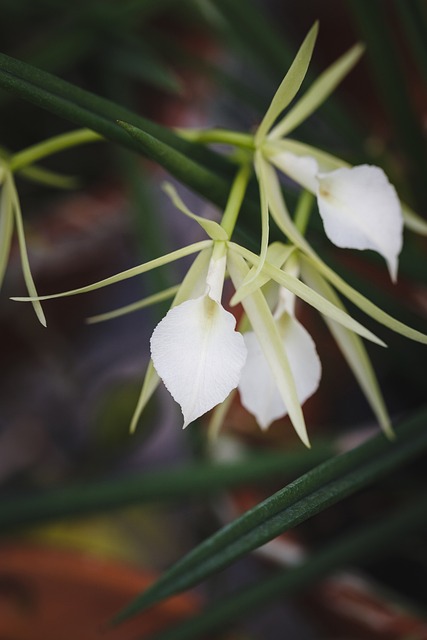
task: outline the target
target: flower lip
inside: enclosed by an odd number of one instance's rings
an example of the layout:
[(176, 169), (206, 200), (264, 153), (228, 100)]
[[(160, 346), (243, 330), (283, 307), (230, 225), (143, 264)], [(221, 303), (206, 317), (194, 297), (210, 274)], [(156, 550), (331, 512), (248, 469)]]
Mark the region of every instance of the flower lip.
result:
[(170, 310), (154, 330), (150, 342), (152, 359), (156, 371), (175, 400), (180, 404), (184, 418), (184, 427), (226, 399), (230, 392), (237, 387), (247, 352), (242, 335), (235, 330), (236, 322), (234, 316), (223, 308), (220, 302), (226, 267), (226, 255), (211, 258), (206, 279), (206, 289), (204, 294), (196, 298), (188, 300)]
[(383, 256), (387, 263), (391, 278), (394, 282), (397, 276), (398, 258), (403, 242), (403, 218), (400, 203), (395, 190), (388, 180), (384, 172), (378, 167), (367, 165), (362, 165), (350, 168), (343, 168), (330, 172), (318, 174), (318, 183), (317, 194), (319, 210), (327, 236), (335, 245), (342, 248), (365, 249), (375, 250)]

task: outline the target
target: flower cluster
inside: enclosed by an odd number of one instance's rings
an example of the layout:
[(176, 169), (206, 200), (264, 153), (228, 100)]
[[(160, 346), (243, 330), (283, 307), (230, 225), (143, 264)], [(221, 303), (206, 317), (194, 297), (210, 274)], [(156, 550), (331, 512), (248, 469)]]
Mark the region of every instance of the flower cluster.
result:
[[(185, 426), (226, 400), (238, 388), (243, 406), (254, 415), (261, 428), (266, 429), (274, 420), (288, 414), (301, 440), (309, 445), (301, 404), (317, 390), (321, 376), (321, 366), (314, 342), (297, 317), (296, 298), (303, 300), (321, 313), (384, 430), (391, 435), (390, 420), (362, 338), (384, 346), (383, 342), (348, 314), (338, 294), (343, 295), (377, 321), (410, 338), (426, 344), (427, 337), (392, 318), (351, 287), (323, 262), (306, 240), (304, 233), (315, 195), (327, 238), (338, 247), (375, 250), (385, 259), (392, 279), (396, 281), (404, 220), (411, 227), (425, 233), (426, 229), (417, 216), (402, 206), (393, 187), (380, 168), (366, 165), (351, 167), (341, 160), (315, 148), (292, 139), (287, 136), (324, 101), (355, 64), (362, 52), (361, 46), (354, 47), (321, 75), (304, 95), (282, 116), (300, 89), (308, 68), (317, 34), (316, 24), (307, 36), (254, 135), (228, 133), (223, 131), (191, 132), (187, 136), (200, 141), (228, 142), (245, 149), (244, 159), (236, 174), (221, 223), (199, 217), (187, 208), (170, 184), (165, 189), (178, 209), (202, 227), (208, 238), (99, 282), (68, 292), (30, 299), (41, 300), (90, 291), (148, 271), (188, 255), (198, 254), (181, 284), (137, 303), (91, 319), (95, 321), (116, 317), (131, 310), (173, 297), (171, 309), (154, 330), (151, 339), (151, 359), (132, 423), (134, 430), (141, 412), (161, 380), (181, 407)], [(260, 255), (255, 254), (231, 239), (250, 177), (254, 170), (259, 186), (262, 229)], [(278, 172), (297, 182), (303, 189), (295, 215), (291, 217), (287, 208)], [(236, 290), (230, 305), (242, 304), (244, 313), (237, 330), (235, 317), (222, 306), (222, 289), (227, 276)], [(283, 233), (283, 242), (269, 243), (269, 221), (270, 215)]]

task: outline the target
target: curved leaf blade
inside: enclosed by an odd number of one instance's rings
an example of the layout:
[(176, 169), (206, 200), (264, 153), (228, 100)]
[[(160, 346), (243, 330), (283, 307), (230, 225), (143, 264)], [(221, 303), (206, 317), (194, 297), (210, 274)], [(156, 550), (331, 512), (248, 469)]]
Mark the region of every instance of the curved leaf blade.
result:
[(357, 448), (329, 460), (299, 478), (208, 538), (169, 569), (158, 581), (132, 602), (114, 618), (113, 623), (122, 622), (159, 601), (190, 588), (236, 560), (282, 533), (373, 482), (380, 479), (427, 449), (427, 408), (397, 427), (397, 439), (391, 443), (382, 434), (372, 438)]

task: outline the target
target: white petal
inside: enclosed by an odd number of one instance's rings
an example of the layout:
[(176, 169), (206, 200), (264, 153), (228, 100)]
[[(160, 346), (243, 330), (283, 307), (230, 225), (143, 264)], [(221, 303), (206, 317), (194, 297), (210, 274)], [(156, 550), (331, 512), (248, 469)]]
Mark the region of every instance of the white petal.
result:
[(309, 191), (313, 193), (317, 193), (318, 183), (317, 176), (319, 169), (317, 162), (313, 157), (307, 156), (299, 156), (286, 151), (282, 151), (268, 156), (269, 160), (281, 171)]
[(151, 353), (154, 366), (174, 399), (180, 404), (184, 417), (184, 427), (223, 401), (238, 384), (240, 373), (246, 358), (246, 349), (242, 335), (234, 330), (236, 322), (234, 316), (222, 308), (224, 307), (205, 295), (193, 300), (189, 300), (170, 310), (154, 330), (151, 340)]
[[(239, 386), (242, 405), (254, 415), (261, 428), (267, 429), (273, 421), (287, 414), (287, 410), (256, 336), (253, 332), (243, 334), (248, 351), (247, 361), (242, 371)], [(279, 328), (295, 382), (298, 398), (301, 404), (315, 392), (319, 385), (321, 374), (321, 365), (312, 338), (302, 325), (293, 317), (285, 314), (279, 322)]]
[(351, 168), (342, 168), (329, 173), (319, 174), (318, 203), (326, 234), (333, 243), (340, 247), (359, 249), (373, 249), (382, 255), (386, 260), (392, 280), (396, 279), (399, 254), (402, 246), (403, 219), (400, 203), (395, 190), (382, 170), (374, 166), (362, 165)]

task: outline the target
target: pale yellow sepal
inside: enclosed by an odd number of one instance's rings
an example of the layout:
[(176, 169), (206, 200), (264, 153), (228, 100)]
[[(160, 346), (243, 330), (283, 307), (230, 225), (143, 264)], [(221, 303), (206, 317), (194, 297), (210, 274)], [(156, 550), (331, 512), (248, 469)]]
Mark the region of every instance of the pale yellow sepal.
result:
[[(293, 376), (280, 334), (268, 305), (261, 291), (257, 290), (252, 295), (245, 298), (242, 304), (272, 372), (278, 388), (288, 412), (293, 425), (302, 442), (308, 447), (310, 446), (305, 423)], [(248, 268), (245, 261), (237, 251), (229, 250), (228, 265), (230, 276), (236, 289), (240, 287), (248, 272)]]
[(223, 241), (228, 240), (228, 236), (224, 228), (216, 222), (197, 215), (191, 212), (179, 196), (174, 186), (170, 183), (164, 182), (162, 186), (163, 191), (167, 194), (173, 203), (183, 214), (197, 222), (212, 240)]
[[(354, 375), (385, 434), (390, 438), (394, 437), (391, 421), (379, 385), (378, 381), (363, 342), (358, 335), (325, 316), (324, 319)], [(344, 306), (332, 288), (313, 266), (302, 256), (300, 260), (301, 268), (301, 274), (307, 284), (336, 306), (345, 311)]]
[(22, 302), (53, 299), (70, 296), (82, 293), (86, 293), (124, 280), (147, 272), (154, 269), (212, 246), (212, 240), (206, 240), (194, 243), (165, 255), (102, 280), (89, 285), (68, 291), (44, 296), (20, 297), (12, 297), (13, 300)]
[(337, 60), (317, 78), (310, 88), (298, 102), (271, 131), (268, 135), (269, 139), (278, 139), (288, 134), (311, 115), (329, 96), (355, 65), (364, 51), (364, 46), (358, 43)]
[(303, 42), (292, 63), (287, 73), (276, 92), (268, 109), (255, 135), (255, 145), (258, 146), (262, 141), (280, 114), (290, 103), (297, 93), (306, 75), (313, 51), (319, 28), (317, 21), (310, 30)]

